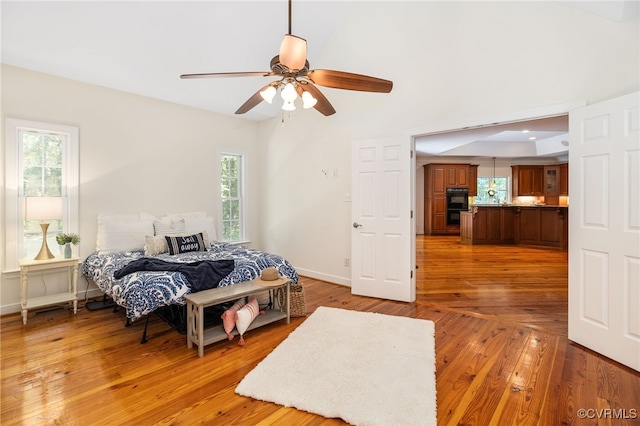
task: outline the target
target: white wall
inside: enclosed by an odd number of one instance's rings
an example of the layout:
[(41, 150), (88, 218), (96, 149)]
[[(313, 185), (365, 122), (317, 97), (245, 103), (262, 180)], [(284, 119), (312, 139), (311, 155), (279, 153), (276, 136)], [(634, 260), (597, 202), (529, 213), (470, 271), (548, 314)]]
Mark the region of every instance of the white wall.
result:
[[(159, 216), (168, 212), (203, 210), (217, 217), (219, 206), (219, 189), (215, 184), (217, 157), (220, 151), (247, 153), (248, 223), (252, 245), (259, 247), (260, 243), (258, 204), (261, 161), (255, 153), (258, 142), (258, 124), (161, 101), (8, 66), (2, 66), (2, 121), (9, 117), (77, 126), (80, 130), (80, 184), (79, 205), (80, 227), (78, 231), (82, 240), (79, 247), (79, 255), (84, 258), (94, 250), (98, 213), (136, 213), (144, 211)], [(10, 307), (14, 310), (19, 300), (17, 273), (5, 270), (4, 264), (0, 290), (0, 305), (4, 311)], [(4, 251), (4, 210), (3, 206), (1, 234)], [(2, 157), (5, 151), (3, 130)]]
[[(402, 135), (409, 138), (413, 129), (442, 128), (507, 116), (514, 111), (524, 111), (580, 101), (593, 103), (640, 89), (638, 22), (615, 22), (554, 2), (353, 2), (349, 17), (340, 25), (334, 38), (313, 60), (312, 67), (343, 70), (394, 80), (394, 89), (389, 95), (322, 89), (338, 113), (328, 118), (314, 111), (295, 110), (282, 126), (280, 117), (257, 124), (80, 83), (7, 67), (2, 68), (2, 116), (80, 126), (81, 178), (80, 206), (82, 243), (80, 253), (84, 257), (92, 250), (96, 228), (95, 217), (99, 211), (146, 211), (157, 215), (177, 208), (217, 210), (217, 190), (212, 185), (214, 160), (219, 149), (243, 150), (249, 153), (250, 224), (254, 246), (286, 256), (301, 273), (348, 285), (351, 269), (344, 266), (344, 257), (350, 257), (351, 205), (343, 197), (350, 191), (350, 152), (352, 140)], [(7, 274), (0, 288), (0, 307), (18, 302), (16, 274)], [(166, 168), (194, 164), (193, 176), (169, 177)], [(388, 64), (388, 71), (381, 76), (370, 69), (381, 62)], [(336, 170), (336, 177), (324, 178), (322, 170)]]
[[(282, 128), (278, 119), (260, 123), (261, 155), (266, 170), (261, 191), (273, 198), (263, 200), (262, 239), (265, 248), (286, 256), (304, 273), (348, 285), (351, 269), (343, 266), (343, 258), (350, 255), (351, 221), (350, 204), (343, 201), (343, 193), (350, 191), (350, 149), (352, 140), (411, 134), (411, 129), (440, 128), (445, 129), (479, 121), (488, 124), (515, 111), (527, 111), (550, 106), (580, 102), (593, 103), (637, 90), (639, 86), (638, 22), (615, 22), (554, 2), (354, 2), (348, 18), (327, 47), (310, 65), (371, 75), (369, 64), (384, 62), (388, 64), (388, 73), (375, 76), (395, 81), (391, 94), (375, 94), (322, 89), (338, 113), (327, 118), (314, 111), (295, 111)], [(338, 168), (337, 179), (322, 180), (322, 168)]]

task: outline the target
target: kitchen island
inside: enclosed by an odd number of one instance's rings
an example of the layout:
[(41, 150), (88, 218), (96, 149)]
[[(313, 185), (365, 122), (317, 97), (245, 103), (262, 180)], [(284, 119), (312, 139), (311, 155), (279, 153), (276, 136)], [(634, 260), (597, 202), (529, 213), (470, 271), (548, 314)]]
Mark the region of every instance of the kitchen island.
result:
[(466, 244), (516, 244), (534, 246), (549, 247), (566, 250), (568, 237), (568, 206), (530, 205), (472, 205), (469, 212), (461, 212), (460, 219), (460, 227), (461, 243)]

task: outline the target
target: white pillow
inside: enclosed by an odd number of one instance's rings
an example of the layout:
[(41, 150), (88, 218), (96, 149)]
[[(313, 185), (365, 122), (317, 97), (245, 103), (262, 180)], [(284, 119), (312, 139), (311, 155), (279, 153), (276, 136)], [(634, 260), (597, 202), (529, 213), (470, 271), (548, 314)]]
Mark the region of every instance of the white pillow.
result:
[(214, 241), (217, 240), (217, 234), (215, 224), (215, 219), (210, 216), (208, 217), (196, 218), (192, 218), (188, 217), (184, 219), (185, 221), (185, 235), (194, 234), (206, 231), (209, 238)]
[[(144, 251), (146, 256), (150, 256), (169, 252), (169, 248), (166, 240), (164, 235), (150, 236), (148, 235), (144, 237), (145, 241)], [(206, 231), (202, 231), (205, 247), (208, 249), (210, 246), (210, 242)], [(176, 235), (179, 236), (185, 236), (183, 235)]]
[(236, 328), (240, 336), (239, 345), (244, 345), (245, 343), (243, 336), (246, 331), (250, 325), (259, 314), (264, 314), (264, 311), (260, 311), (258, 303), (256, 298), (254, 295), (247, 304), (237, 311)]
[(185, 235), (185, 223), (184, 219), (179, 219), (181, 220), (163, 221), (156, 220), (153, 222), (154, 228), (154, 235), (158, 236), (159, 235), (163, 236), (166, 235)]
[(144, 250), (145, 236), (153, 233), (153, 221), (149, 219), (141, 219), (139, 215), (98, 215), (98, 231), (96, 241), (96, 250), (101, 254), (128, 251), (139, 251)]

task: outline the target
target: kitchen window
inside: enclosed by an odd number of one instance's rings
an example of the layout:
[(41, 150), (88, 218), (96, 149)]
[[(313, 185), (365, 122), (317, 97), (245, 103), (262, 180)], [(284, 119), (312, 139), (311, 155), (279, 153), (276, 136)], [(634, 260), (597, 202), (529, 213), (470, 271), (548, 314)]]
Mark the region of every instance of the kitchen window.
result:
[[(496, 177), (493, 179), (490, 177), (477, 177), (477, 195), (475, 198), (475, 204), (501, 204), (509, 201), (508, 197), (509, 191), (509, 178), (505, 177)], [(495, 181), (495, 195), (492, 197), (488, 194), (492, 180)]]

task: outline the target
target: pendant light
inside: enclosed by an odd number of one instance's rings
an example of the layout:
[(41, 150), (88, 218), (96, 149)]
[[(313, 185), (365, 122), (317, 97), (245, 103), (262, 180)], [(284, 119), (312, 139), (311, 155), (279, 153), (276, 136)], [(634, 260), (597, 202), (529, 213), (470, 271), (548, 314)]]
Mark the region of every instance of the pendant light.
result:
[(496, 193), (496, 189), (495, 174), (495, 163), (496, 157), (493, 157), (493, 168), (492, 181), (489, 188), (488, 193), (488, 194), (490, 197), (494, 197)]

